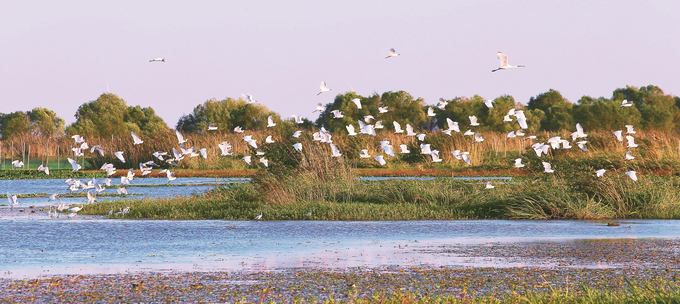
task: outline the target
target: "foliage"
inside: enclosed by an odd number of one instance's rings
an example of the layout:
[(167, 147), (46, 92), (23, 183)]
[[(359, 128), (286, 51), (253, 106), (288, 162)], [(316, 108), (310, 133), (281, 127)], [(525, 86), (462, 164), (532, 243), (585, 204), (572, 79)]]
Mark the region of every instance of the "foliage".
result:
[(7, 139), (19, 134), (31, 134), (48, 138), (63, 135), (64, 131), (64, 120), (58, 117), (54, 111), (47, 109), (37, 107), (30, 111), (24, 112), (19, 111), (8, 114), (0, 114), (0, 132), (3, 139)]
[(263, 130), (267, 129), (267, 118), (271, 115), (277, 125), (273, 130), (280, 130), (284, 127), (280, 116), (263, 105), (256, 103), (248, 104), (245, 100), (228, 98), (220, 101), (213, 99), (209, 100), (195, 107), (192, 113), (181, 117), (176, 125), (176, 129), (185, 132), (196, 132), (208, 130), (208, 125), (213, 124), (220, 130), (228, 132), (238, 126), (245, 130)]

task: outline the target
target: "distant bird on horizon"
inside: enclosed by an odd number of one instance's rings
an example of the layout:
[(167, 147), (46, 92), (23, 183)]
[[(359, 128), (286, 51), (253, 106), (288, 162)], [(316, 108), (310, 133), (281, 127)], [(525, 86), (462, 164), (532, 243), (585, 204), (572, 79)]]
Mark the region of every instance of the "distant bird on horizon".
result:
[(500, 60), (500, 67), (496, 69), (492, 70), (492, 72), (494, 72), (500, 70), (510, 69), (513, 68), (524, 67), (523, 65), (519, 65), (513, 66), (508, 64), (508, 56), (503, 53), (499, 51), (498, 50), (497, 55)]
[(389, 52), (389, 55), (384, 59), (387, 59), (391, 57), (396, 57), (400, 55), (401, 54), (396, 53), (395, 49), (393, 48), (391, 48)]
[(256, 100), (254, 100), (253, 96), (249, 94), (242, 93), (242, 96), (246, 99), (247, 103), (245, 104), (251, 104), (256, 102)]
[(165, 58), (157, 58), (149, 60), (149, 62), (165, 62)]

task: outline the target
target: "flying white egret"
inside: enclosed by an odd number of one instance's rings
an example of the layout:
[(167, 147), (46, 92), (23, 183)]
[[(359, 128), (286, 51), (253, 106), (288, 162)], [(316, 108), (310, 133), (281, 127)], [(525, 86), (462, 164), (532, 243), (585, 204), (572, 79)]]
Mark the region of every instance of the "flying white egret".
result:
[(386, 154), (393, 157), (395, 156), (394, 150), (392, 145), (387, 144), (382, 146), (381, 147), (385, 153)]
[(632, 156), (632, 151), (628, 151), (625, 155), (625, 160), (632, 160), (636, 157)]
[(358, 134), (355, 131), (355, 129), (352, 124), (348, 125), (347, 124), (346, 128), (348, 132), (349, 137), (350, 136), (354, 136)]
[(461, 152), (461, 157), (463, 160), (464, 161), (469, 165), (471, 165), (471, 162), (469, 156), (469, 152), (465, 151), (466, 152)]
[(44, 173), (47, 175), (49, 175), (49, 168), (45, 166), (42, 165), (42, 164), (38, 167), (38, 171), (46, 172)]
[(503, 119), (503, 122), (512, 122), (512, 119), (511, 119), (510, 115), (505, 115)]
[(509, 138), (515, 138), (517, 137), (515, 133), (515, 131), (512, 131), (508, 133), (506, 137)]
[(254, 218), (256, 220), (261, 220), (263, 215), (263, 214), (262, 210), (261, 213)]
[(461, 151), (459, 150), (455, 150), (450, 153), (457, 159), (460, 160), (462, 160)]
[(582, 149), (582, 150), (587, 152), (586, 143), (588, 142), (584, 140), (585, 141), (580, 141), (576, 143), (578, 147)]
[(388, 111), (388, 107), (386, 106), (384, 107), (379, 107), (378, 109), (380, 114), (385, 113), (389, 112)]
[(68, 162), (71, 164), (73, 171), (74, 172), (75, 172), (81, 169), (82, 167), (74, 160), (70, 158), (67, 158)]
[(7, 196), (9, 203), (9, 205), (13, 210), (14, 206), (18, 205), (19, 202), (18, 201), (17, 195), (11, 195), (8, 190), (7, 195)]
[(525, 114), (520, 110), (516, 110), (514, 116), (516, 117), (517, 121), (519, 124), (521, 129), (526, 129), (528, 128), (527, 121)]
[(76, 212), (76, 213), (83, 209), (83, 205), (79, 206), (81, 207), (73, 207), (69, 209), (68, 210), (72, 212)]
[(266, 167), (268, 167), (268, 160), (265, 158), (260, 158), (259, 161), (261, 163)]
[(429, 117), (433, 117), (435, 116), (434, 109), (435, 108), (429, 107), (428, 106), (427, 115)]
[(248, 94), (242, 93), (242, 95), (245, 99), (248, 102), (245, 104), (251, 104), (256, 102), (256, 101), (252, 95)]
[(244, 156), (242, 159), (249, 165), (251, 165), (251, 156)]
[(138, 135), (133, 132), (131, 132), (131, 135), (133, 139), (134, 143), (134, 145), (138, 145), (143, 143), (143, 142), (139, 137)]
[[(525, 135), (525, 133), (520, 129), (519, 131), (518, 129), (515, 133), (516, 136), (520, 137)], [(531, 136), (527, 138), (532, 138)], [(535, 135), (533, 138), (535, 139)]]
[(222, 157), (223, 156), (232, 155), (231, 151), (232, 146), (229, 142), (225, 141), (217, 145), (220, 148)]
[(126, 162), (124, 157), (123, 154), (125, 152), (121, 151), (118, 151), (113, 154), (123, 163), (125, 163)]
[(233, 130), (233, 132), (238, 133), (244, 133), (244, 131), (241, 126), (236, 126)]
[(120, 180), (121, 185), (131, 185), (130, 179), (126, 176), (122, 176), (121, 175)]
[(364, 120), (366, 123), (370, 123), (371, 120), (376, 119), (371, 115), (366, 115), (365, 117), (364, 115)]
[(90, 150), (90, 153), (94, 153), (95, 150), (97, 150), (102, 157), (104, 156), (104, 152), (103, 148), (99, 145), (97, 145), (93, 146)]
[(301, 124), (305, 121), (302, 120), (305, 118), (300, 115), (291, 115), (291, 116), (295, 121), (296, 124)]
[(596, 175), (596, 177), (602, 177), (606, 171), (606, 169), (600, 169), (595, 171)]
[(176, 180), (177, 176), (176, 178), (175, 173), (168, 170), (166, 173), (166, 176), (168, 180), (168, 183), (172, 181)]
[(393, 121), (393, 123), (395, 130), (395, 134), (400, 133), (404, 133), (404, 131), (401, 127), (401, 126), (397, 121)]
[(444, 160), (440, 158), (439, 157), (439, 152), (438, 150), (435, 150), (431, 151), (430, 155), (432, 158), (432, 162), (435, 163), (441, 162)]
[(447, 102), (444, 98), (440, 98), (438, 102), (437, 107), (442, 110), (445, 110), (445, 108), (448, 104), (448, 100)]
[(70, 137), (75, 140), (75, 144), (80, 144), (86, 141), (85, 140), (85, 139), (79, 135), (78, 136), (77, 134)]
[(157, 58), (149, 60), (149, 62), (165, 62), (165, 58)]
[(470, 129), (465, 132), (464, 133), (465, 136), (473, 136), (476, 134)]
[(492, 189), (496, 187), (494, 186), (493, 186), (491, 181), (488, 181), (486, 184), (485, 189)]
[(273, 116), (269, 115), (271, 116), (269, 116), (267, 121), (268, 121), (267, 127), (272, 127), (276, 126), (276, 123), (274, 123)]
[(218, 128), (214, 123), (210, 123), (212, 124), (209, 124), (208, 129), (210, 131), (217, 130)]
[(334, 117), (332, 118), (342, 118), (344, 117), (343, 113), (339, 110), (334, 110), (330, 112), (333, 113)]
[(368, 149), (362, 149), (360, 152), (360, 158), (370, 158), (371, 156), (370, 154), (369, 156)]
[(514, 160), (516, 161), (515, 162), (514, 167), (517, 168), (521, 168), (525, 166), (525, 165), (521, 163), (522, 159), (523, 158), (518, 158)]
[(320, 85), (320, 91), (317, 95), (317, 96), (324, 92), (330, 91), (332, 89), (327, 88), (327, 86), (325, 82), (326, 81), (322, 81)]
[(629, 135), (628, 135), (626, 136), (627, 144), (627, 148), (634, 148), (638, 147), (638, 144), (635, 143), (635, 138)]
[(321, 103), (318, 103), (315, 110), (311, 113), (320, 112), (321, 112), (325, 111), (326, 107)]
[(554, 171), (555, 170), (551, 169), (551, 164), (547, 162), (542, 162), (542, 163), (544, 167), (544, 173), (553, 173)]
[(292, 137), (297, 138), (299, 138), (301, 136), (302, 132), (303, 131), (297, 130), (299, 131), (295, 131), (293, 135), (292, 136)]
[(633, 101), (628, 101), (624, 99), (622, 102), (621, 107), (631, 107), (633, 105)]
[(382, 125), (382, 120), (378, 121), (377, 120), (374, 126), (374, 129), (383, 129), (384, 127), (383, 123)]
[(256, 156), (261, 156), (265, 155), (265, 151), (264, 153), (261, 149), (257, 149), (256, 152)]
[(389, 55), (384, 59), (387, 59), (391, 57), (395, 57), (401, 55), (397, 53), (396, 52), (394, 48), (391, 48), (389, 52)]
[(622, 130), (618, 130), (614, 132), (613, 133), (613, 134), (616, 138), (618, 141), (623, 142), (622, 134)]
[(474, 136), (475, 140), (475, 142), (483, 142), (484, 140), (484, 138), (478, 133), (477, 132)]
[(275, 142), (272, 137), (271, 135), (270, 135), (266, 137), (265, 142), (266, 143), (268, 144), (275, 143)]
[(430, 144), (420, 144), (421, 154), (428, 155), (432, 153), (431, 146)]
[(562, 149), (571, 149), (572, 147), (569, 142), (570, 141), (566, 140), (562, 139), (560, 142), (562, 143)]
[(298, 151), (302, 151), (302, 144), (300, 143), (296, 143), (292, 146)]
[(201, 156), (205, 159), (207, 159), (207, 150), (206, 148), (203, 148), (199, 149), (199, 152)]
[(15, 160), (11, 162), (12, 166), (16, 168), (20, 168), (24, 166), (24, 165), (23, 161)]
[(494, 108), (493, 107), (493, 100), (487, 100), (483, 102), (485, 103), (484, 104), (490, 109)]
[(477, 122), (477, 117), (473, 115), (468, 117), (470, 121), (470, 125), (473, 126), (477, 126), (481, 125)]
[(338, 157), (342, 155), (336, 145), (332, 144), (330, 144), (330, 145), (332, 152), (332, 157)]
[(374, 158), (381, 166), (384, 166), (386, 163), (385, 159), (384, 161), (384, 157), (383, 155), (379, 155)]
[(633, 129), (635, 128), (631, 125), (625, 125), (626, 131), (627, 129), (626, 134), (634, 134), (637, 132)]
[(179, 144), (183, 144), (183, 143), (187, 142), (187, 139), (184, 138), (182, 134), (178, 131), (176, 129), (176, 136), (178, 140)]
[(496, 69), (492, 70), (492, 72), (494, 72), (500, 70), (509, 69), (513, 68), (524, 67), (523, 65), (519, 65), (513, 66), (508, 64), (508, 56), (503, 53), (499, 51), (498, 53), (497, 51), (497, 55), (500, 61), (500, 67)]
[(413, 127), (409, 124), (406, 125), (406, 130), (407, 136), (416, 136), (416, 132), (415, 134)]
[(356, 98), (355, 98), (351, 100), (357, 107), (358, 109), (362, 109), (361, 100), (362, 99)]
[(636, 175), (636, 171), (629, 171), (624, 173), (629, 176), (633, 181), (637, 181), (638, 179)]
[(399, 153), (406, 154), (410, 153), (410, 150), (409, 150), (407, 145), (405, 144), (400, 144), (400, 146), (401, 152)]
[(426, 134), (420, 133), (422, 134), (417, 134), (416, 137), (417, 137), (419, 141), (424, 141), (424, 140), (426, 136)]
[(460, 131), (460, 129), (458, 123), (453, 121), (449, 118), (447, 118), (448, 131), (449, 130), (451, 130), (459, 133)]

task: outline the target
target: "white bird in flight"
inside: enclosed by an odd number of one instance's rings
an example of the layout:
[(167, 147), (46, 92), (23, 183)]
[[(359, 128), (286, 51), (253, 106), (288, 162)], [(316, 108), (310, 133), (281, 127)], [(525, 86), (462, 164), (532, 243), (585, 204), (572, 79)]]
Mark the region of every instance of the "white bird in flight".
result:
[(71, 164), (73, 171), (74, 172), (75, 172), (82, 168), (76, 161), (70, 158), (67, 158), (68, 162)]
[(384, 161), (384, 157), (383, 155), (379, 155), (374, 158), (381, 166), (384, 166), (386, 163), (385, 159)]
[(323, 112), (324, 111), (326, 107), (325, 106), (324, 107), (322, 103), (318, 103), (315, 110), (311, 113), (319, 112)]
[(348, 132), (349, 137), (350, 136), (354, 136), (358, 134), (355, 131), (355, 129), (352, 124), (348, 125), (347, 124), (346, 128)]
[(46, 175), (49, 175), (49, 168), (46, 166), (41, 165), (38, 167), (38, 171), (41, 171), (45, 172)]
[(406, 154), (410, 153), (410, 150), (409, 150), (407, 145), (405, 144), (401, 144), (400, 146), (401, 152), (399, 153)]
[(553, 173), (554, 171), (555, 170), (551, 169), (551, 164), (547, 162), (542, 162), (542, 164), (544, 167), (544, 173)]
[(371, 156), (370, 154), (369, 156), (368, 149), (362, 149), (360, 152), (360, 158), (370, 158)]
[(302, 132), (303, 131), (297, 130), (299, 131), (295, 131), (293, 135), (292, 136), (292, 137), (297, 138), (299, 138), (301, 136)]
[(622, 134), (622, 130), (618, 130), (614, 132), (613, 133), (615, 137), (616, 137), (618, 141), (623, 142)]
[(165, 62), (165, 58), (157, 58), (149, 60), (149, 62)]
[(123, 151), (118, 151), (113, 154), (123, 163), (125, 163), (126, 162), (124, 157), (123, 155)]
[(246, 99), (247, 103), (245, 104), (251, 104), (256, 102), (256, 99), (255, 101), (252, 95), (243, 93), (242, 96)]
[(184, 138), (182, 134), (178, 131), (176, 131), (176, 136), (178, 140), (179, 144), (181, 144), (187, 142), (187, 139)]
[(342, 118), (344, 117), (343, 113), (339, 110), (334, 110), (330, 112), (333, 113), (334, 117), (332, 118)]
[(292, 146), (298, 151), (302, 151), (302, 145), (301, 143), (297, 143)]
[(484, 104), (490, 109), (494, 108), (493, 107), (493, 103), (492, 105), (493, 100), (487, 100), (483, 102), (485, 103)]
[(633, 103), (632, 101), (628, 101), (624, 99), (622, 102), (621, 107), (630, 107), (634, 104)]
[(513, 66), (508, 64), (508, 56), (503, 53), (499, 51), (498, 53), (497, 51), (497, 55), (500, 61), (500, 67), (496, 69), (492, 70), (492, 72), (494, 72), (500, 70), (510, 69), (513, 68), (524, 67), (523, 65), (519, 65)]
[(602, 177), (606, 171), (606, 169), (600, 169), (595, 171), (596, 173), (596, 177)]
[(396, 53), (395, 49), (393, 48), (391, 48), (389, 52), (389, 55), (384, 59), (387, 59), (391, 57), (396, 57), (400, 55), (401, 54)]
[(631, 125), (625, 125), (627, 132), (626, 130), (626, 134), (634, 134), (637, 132), (633, 129), (635, 128)]
[(629, 176), (633, 181), (637, 181), (638, 180), (636, 175), (636, 171), (629, 171), (624, 173)]
[(477, 122), (477, 117), (473, 115), (468, 117), (470, 121), (470, 125), (473, 126), (477, 126), (481, 125)]
[(626, 136), (627, 144), (627, 148), (634, 148), (638, 147), (638, 143), (637, 145), (634, 141), (634, 137), (628, 135)]
[(139, 137), (138, 135), (133, 132), (131, 132), (131, 135), (133, 139), (134, 143), (134, 145), (138, 145), (143, 143), (143, 142)]
[(273, 116), (269, 115), (271, 116), (269, 116), (267, 121), (268, 121), (267, 127), (272, 127), (276, 126), (276, 123), (274, 123)]
[(393, 123), (395, 130), (395, 134), (400, 133), (404, 133), (404, 131), (401, 127), (401, 126), (397, 121), (393, 121)]
[(320, 91), (317, 95), (317, 96), (324, 92), (330, 91), (332, 89), (327, 88), (327, 86), (325, 82), (326, 81), (322, 81), (320, 85)]
[(496, 187), (494, 186), (493, 186), (491, 181), (488, 181), (486, 184), (485, 189), (492, 189)]
[(636, 157), (632, 156), (632, 151), (628, 151), (625, 155), (625, 160), (632, 160)]
[(354, 98), (353, 100), (352, 98), (352, 102), (356, 105), (358, 109), (362, 109), (361, 101), (362, 100), (358, 98)]
[(521, 163), (522, 159), (523, 158), (518, 158), (514, 160), (516, 161), (515, 162), (514, 167), (517, 168), (521, 168), (525, 166), (525, 165)]

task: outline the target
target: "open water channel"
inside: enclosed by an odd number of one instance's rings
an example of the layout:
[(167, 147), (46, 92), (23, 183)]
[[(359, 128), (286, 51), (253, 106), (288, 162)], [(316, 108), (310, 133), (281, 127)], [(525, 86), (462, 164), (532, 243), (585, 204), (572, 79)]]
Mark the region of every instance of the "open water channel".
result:
[[(348, 222), (308, 221), (288, 221), (270, 222), (209, 220), (205, 221), (126, 220), (95, 217), (83, 217), (50, 219), (43, 211), (32, 215), (22, 214), (3, 205), (0, 215), (0, 230), (2, 234), (0, 245), (0, 276), (11, 278), (36, 277), (65, 274), (89, 274), (152, 271), (254, 271), (306, 267), (330, 268), (399, 266), (460, 267), (553, 267), (565, 264), (565, 258), (555, 260), (555, 256), (526, 256), (526, 252), (537, 248), (557, 250), (566, 246), (586, 246), (591, 241), (650, 239), (671, 241), (673, 245), (663, 244), (653, 247), (671, 257), (680, 255), (677, 239), (680, 234), (680, 221), (666, 220), (639, 220), (619, 221), (617, 226), (609, 226), (605, 223), (585, 221), (520, 221), (498, 220)], [(215, 179), (178, 179), (174, 187), (130, 187), (130, 193), (147, 192), (141, 196), (162, 197), (200, 193), (214, 186)], [(0, 181), (0, 191), (19, 193), (52, 193), (66, 189), (63, 180), (22, 180), (18, 181)], [(605, 268), (626, 266), (627, 260), (608, 257), (601, 259), (585, 259), (568, 263), (569, 267)], [(48, 205), (47, 198), (36, 198), (35, 201), (21, 200), (23, 205)], [(135, 179), (135, 184), (167, 183), (166, 179)], [(218, 183), (243, 182), (243, 179), (218, 179)]]

